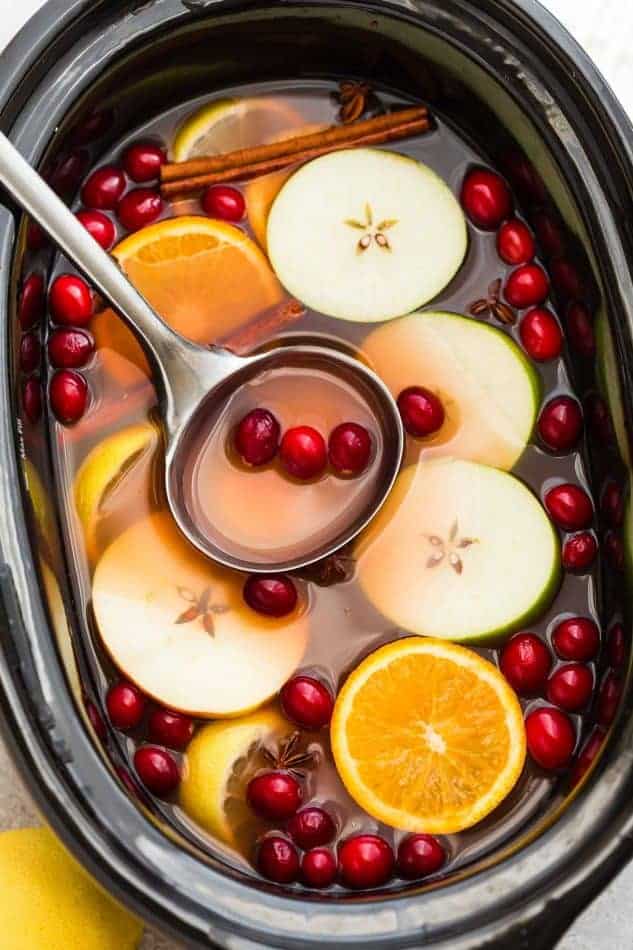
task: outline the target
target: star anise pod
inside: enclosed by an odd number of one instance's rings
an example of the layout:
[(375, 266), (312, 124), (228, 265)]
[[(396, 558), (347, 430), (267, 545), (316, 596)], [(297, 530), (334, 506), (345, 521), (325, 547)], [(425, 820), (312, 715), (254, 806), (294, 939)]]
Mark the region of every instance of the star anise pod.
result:
[(499, 277), (489, 285), (486, 297), (477, 300), (472, 303), (469, 308), (469, 313), (474, 316), (478, 316), (487, 315), (498, 320), (501, 323), (505, 325), (513, 325), (516, 321), (516, 315), (515, 311), (500, 299), (502, 282)]
[(368, 100), (372, 91), (370, 85), (364, 82), (346, 81), (342, 81), (339, 86), (338, 99), (340, 103), (339, 120), (344, 124), (352, 123), (361, 117), (367, 109)]
[(317, 763), (317, 754), (308, 750), (300, 750), (299, 746), (302, 735), (297, 731), (280, 741), (276, 749), (272, 750), (266, 747), (262, 748), (262, 753), (267, 763), (275, 770), (289, 771), (299, 777), (303, 776), (306, 769), (314, 768)]
[(346, 582), (352, 578), (354, 572), (355, 562), (354, 558), (349, 555), (339, 553), (330, 556), (302, 571), (302, 575), (305, 579), (322, 587), (327, 587)]

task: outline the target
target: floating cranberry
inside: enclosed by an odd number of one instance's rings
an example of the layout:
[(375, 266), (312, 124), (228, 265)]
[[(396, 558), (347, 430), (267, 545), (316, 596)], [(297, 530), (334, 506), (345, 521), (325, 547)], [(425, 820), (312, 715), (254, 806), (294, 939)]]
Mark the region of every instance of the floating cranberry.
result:
[(580, 487), (569, 483), (563, 483), (549, 490), (545, 496), (545, 507), (556, 524), (565, 530), (572, 531), (588, 527), (593, 517), (593, 508), (591, 500), (587, 493)]
[(305, 729), (317, 730), (329, 724), (333, 709), (334, 702), (331, 692), (320, 680), (307, 676), (295, 676), (284, 685), (280, 694), (281, 704), (285, 714), (289, 719)]
[(45, 247), (47, 243), (47, 237), (42, 227), (36, 221), (29, 221), (27, 229), (27, 245), (30, 250), (37, 251)]
[(38, 377), (32, 377), (26, 381), (23, 387), (22, 394), (23, 409), (28, 420), (33, 424), (37, 423), (41, 415), (42, 407), (42, 393), (40, 381)]
[(580, 356), (588, 359), (594, 357), (596, 350), (596, 342), (591, 317), (586, 307), (582, 303), (574, 302), (569, 305), (566, 315), (567, 334), (571, 348)]
[(148, 188), (138, 188), (127, 193), (120, 201), (117, 208), (117, 215), (120, 222), (125, 229), (132, 232), (142, 229), (156, 220), (162, 212), (163, 204), (161, 197), (156, 191)]
[(619, 675), (612, 671), (610, 671), (602, 682), (596, 706), (595, 717), (598, 724), (606, 728), (611, 725), (616, 716), (623, 690), (623, 682)]
[(372, 446), (372, 440), (369, 432), (364, 426), (351, 422), (346, 422), (337, 426), (332, 432), (329, 439), (328, 450), (330, 464), (339, 475), (359, 475), (366, 469), (370, 459)]
[(88, 144), (93, 142), (102, 137), (105, 133), (111, 127), (114, 120), (113, 110), (104, 108), (92, 110), (74, 129), (72, 135), (73, 142), (77, 144)]
[(530, 160), (518, 149), (512, 148), (500, 157), (500, 162), (510, 181), (528, 203), (543, 202), (547, 196), (547, 192), (541, 177)]
[(297, 812), (289, 821), (287, 827), (288, 834), (301, 849), (306, 850), (327, 845), (333, 840), (336, 834), (336, 827), (332, 818), (324, 809), (317, 806), (309, 806)]
[(594, 621), (585, 617), (572, 617), (564, 620), (556, 627), (552, 635), (552, 643), (557, 655), (563, 659), (584, 662), (594, 659), (600, 647), (600, 630)]
[(338, 863), (336, 857), (328, 848), (316, 848), (304, 854), (301, 864), (301, 877), (306, 886), (320, 889), (329, 887), (336, 879), (338, 868)]
[(583, 531), (569, 537), (564, 543), (562, 553), (562, 563), (565, 570), (571, 571), (582, 572), (588, 570), (593, 563), (597, 554), (598, 548), (597, 542), (594, 534), (589, 531)]
[(534, 256), (536, 248), (534, 238), (530, 230), (525, 223), (518, 219), (514, 218), (505, 222), (500, 228), (497, 235), (497, 247), (499, 255), (507, 264), (518, 265), (529, 262)]
[(85, 326), (89, 323), (93, 313), (93, 296), (89, 287), (83, 279), (75, 275), (63, 274), (55, 279), (49, 291), (49, 305), (52, 318), (56, 323), (64, 325)]
[(244, 584), (243, 597), (249, 607), (259, 613), (274, 617), (281, 617), (290, 613), (295, 609), (298, 599), (295, 585), (290, 578), (280, 575), (251, 575)]
[(543, 689), (551, 667), (552, 659), (547, 645), (537, 636), (531, 633), (519, 633), (512, 638), (504, 648), (501, 655), (500, 664), (501, 671), (515, 691), (523, 696), (536, 695)]
[(95, 704), (88, 698), (84, 698), (84, 704), (87, 716), (97, 736), (102, 741), (106, 741), (108, 733), (104, 720)]
[(555, 359), (560, 355), (562, 347), (563, 337), (558, 321), (550, 311), (544, 308), (534, 308), (527, 312), (521, 322), (519, 330), (521, 340), (528, 354), (535, 360), (540, 362)]
[(549, 267), (553, 285), (560, 296), (566, 300), (583, 298), (585, 295), (585, 286), (584, 282), (573, 263), (565, 257), (558, 257), (551, 260)]
[(549, 209), (539, 209), (531, 213), (530, 220), (538, 241), (543, 251), (549, 258), (562, 255), (565, 249), (565, 241), (564, 234), (558, 219)]
[(41, 350), (41, 345), (37, 334), (30, 332), (24, 334), (20, 342), (19, 361), (21, 371), (26, 374), (30, 374), (38, 368), (40, 362)]
[(62, 423), (68, 425), (76, 423), (84, 414), (88, 401), (88, 388), (85, 379), (78, 373), (72, 370), (63, 369), (55, 372), (52, 377), (49, 386), (49, 395), (51, 407), (57, 419)]
[(563, 666), (556, 670), (549, 679), (547, 690), (547, 699), (552, 703), (569, 712), (576, 712), (584, 708), (588, 703), (592, 695), (594, 678), (590, 668), (581, 664), (576, 663)]
[(527, 745), (530, 755), (538, 765), (547, 770), (553, 770), (562, 768), (570, 762), (576, 742), (576, 735), (571, 721), (566, 714), (553, 707), (541, 707), (529, 714), (525, 722)]
[(397, 858), (397, 868), (399, 876), (407, 880), (419, 879), (435, 873), (443, 866), (446, 860), (445, 850), (436, 838), (427, 834), (412, 834), (403, 839), (398, 847)]
[(45, 288), (43, 276), (38, 273), (32, 273), (24, 280), (20, 294), (18, 305), (18, 316), (22, 330), (28, 330), (34, 327), (43, 317), (45, 306)]
[(146, 701), (141, 691), (133, 684), (125, 681), (121, 681), (113, 685), (109, 690), (106, 697), (106, 707), (111, 724), (117, 729), (123, 731), (129, 731), (139, 726), (145, 713)]
[(601, 396), (596, 393), (592, 393), (585, 399), (585, 410), (592, 436), (598, 441), (604, 445), (611, 445), (614, 440), (614, 430), (612, 420), (606, 402)]
[(191, 718), (181, 713), (162, 708), (152, 710), (148, 723), (148, 735), (152, 742), (179, 750), (185, 749), (194, 734), (194, 724)]
[(247, 801), (254, 812), (260, 817), (271, 821), (284, 820), (292, 817), (297, 811), (301, 804), (303, 795), (300, 783), (291, 773), (277, 771), (264, 773), (254, 777), (249, 783), (247, 789)]
[(86, 150), (79, 150), (62, 157), (48, 177), (48, 182), (51, 188), (62, 198), (69, 199), (74, 195), (88, 167), (89, 155)]
[(243, 417), (235, 430), (235, 446), (238, 453), (247, 464), (258, 466), (270, 462), (275, 456), (279, 447), (280, 429), (278, 421), (270, 411), (262, 408), (256, 408)]
[(347, 839), (339, 848), (339, 864), (341, 876), (343, 883), (352, 889), (375, 888), (385, 883), (392, 877), (394, 870), (394, 856), (391, 846), (382, 837), (372, 834), (363, 834)]
[(612, 527), (619, 527), (623, 521), (624, 515), (624, 502), (622, 490), (618, 483), (613, 480), (609, 480), (603, 488), (600, 499), (600, 506), (601, 512), (606, 522)]
[(417, 437), (426, 437), (438, 431), (444, 423), (445, 415), (444, 408), (438, 396), (426, 388), (414, 386), (402, 391), (398, 397), (397, 403), (404, 426), (408, 434)]
[(626, 641), (623, 624), (617, 621), (609, 630), (607, 634), (607, 651), (610, 665), (616, 669), (621, 668), (624, 664), (626, 657)]
[(54, 368), (80, 368), (88, 362), (94, 350), (94, 342), (92, 338), (86, 331), (67, 328), (58, 328), (51, 333), (47, 343), (49, 359)]
[(259, 872), (270, 881), (281, 884), (289, 884), (297, 879), (300, 867), (299, 857), (296, 848), (285, 838), (275, 835), (271, 835), (264, 838), (258, 848), (256, 861)]
[(578, 402), (573, 398), (566, 396), (553, 397), (542, 409), (538, 422), (538, 430), (543, 443), (551, 450), (557, 452), (565, 452), (571, 450), (579, 440), (582, 431), (583, 423), (582, 411)]
[(122, 159), (122, 164), (125, 171), (132, 180), (138, 183), (153, 181), (159, 178), (161, 166), (166, 162), (166, 154), (163, 148), (153, 143), (138, 143), (129, 147), (125, 152)]
[(624, 569), (625, 559), (625, 553), (622, 538), (614, 531), (610, 530), (605, 533), (602, 546), (605, 556), (613, 569), (620, 572)]
[(107, 210), (115, 210), (126, 188), (126, 179), (124, 174), (118, 167), (107, 165), (94, 171), (89, 177), (83, 186), (81, 194), (83, 203), (88, 209)]
[(523, 309), (541, 304), (549, 294), (549, 280), (544, 270), (538, 264), (523, 264), (510, 273), (505, 284), (504, 293), (509, 304), (518, 309)]
[(282, 438), (280, 448), (280, 455), (281, 461), (287, 472), (294, 477), (303, 480), (311, 479), (322, 473), (327, 463), (327, 448), (324, 439), (317, 430), (309, 426), (299, 426), (287, 430)]
[(461, 201), (465, 211), (474, 224), (485, 230), (494, 230), (510, 215), (512, 208), (512, 196), (506, 183), (496, 172), (483, 168), (477, 168), (470, 171), (466, 176), (462, 186)]
[(92, 210), (82, 210), (76, 213), (76, 217), (90, 235), (103, 249), (108, 250), (113, 246), (116, 238), (116, 230), (112, 221), (107, 215), (100, 211)]
[(180, 770), (173, 756), (168, 751), (157, 746), (146, 745), (137, 749), (134, 758), (134, 764), (138, 777), (146, 788), (153, 794), (159, 797), (165, 797), (174, 792), (181, 780)]
[(202, 197), (202, 206), (205, 213), (212, 217), (233, 222), (241, 221), (245, 214), (246, 209), (244, 197), (238, 189), (230, 186), (220, 185), (215, 185), (207, 188)]
[(595, 727), (590, 734), (575, 763), (570, 776), (570, 781), (573, 788), (581, 780), (588, 770), (595, 759), (605, 739), (605, 733), (601, 728)]

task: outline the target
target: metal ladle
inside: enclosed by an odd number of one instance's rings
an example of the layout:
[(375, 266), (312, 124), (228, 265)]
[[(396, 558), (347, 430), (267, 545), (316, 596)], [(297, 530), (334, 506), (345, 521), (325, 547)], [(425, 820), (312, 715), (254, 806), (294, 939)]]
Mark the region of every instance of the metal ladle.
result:
[[(112, 257), (90, 238), (81, 223), (7, 139), (0, 132), (0, 181), (15, 201), (44, 228), (55, 243), (117, 311), (138, 339), (152, 367), (164, 432), (166, 497), (173, 517), (186, 538), (205, 555), (222, 564), (242, 571), (263, 573), (301, 569), (332, 554), (352, 540), (370, 522), (386, 500), (400, 468), (404, 449), (403, 427), (395, 401), (382, 381), (359, 361), (333, 349), (302, 345), (288, 346), (245, 357), (218, 347), (203, 347), (186, 340), (169, 327), (128, 280)], [(352, 385), (367, 401), (381, 430), (381, 455), (375, 480), (375, 490), (365, 509), (334, 537), (312, 549), (306, 551), (281, 562), (265, 562), (231, 553), (206, 536), (194, 521), (186, 505), (182, 474), (192, 431), (199, 429), (204, 417), (241, 386), (269, 370), (294, 367), (324, 371)]]

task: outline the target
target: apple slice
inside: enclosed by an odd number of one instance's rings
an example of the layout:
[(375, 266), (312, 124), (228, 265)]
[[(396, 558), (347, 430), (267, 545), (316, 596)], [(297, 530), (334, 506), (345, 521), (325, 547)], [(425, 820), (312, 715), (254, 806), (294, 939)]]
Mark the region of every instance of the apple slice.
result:
[(413, 314), (374, 330), (362, 344), (364, 356), (396, 397), (406, 387), (418, 385), (436, 392), (444, 406), (446, 415), (444, 425), (432, 438), (409, 443), (409, 459), (414, 460), (422, 449), (424, 459), (439, 455), (472, 460), (508, 470), (516, 463), (532, 433), (540, 402), (540, 380), (538, 374), (514, 341), (502, 331), (469, 318), (445, 312), (427, 312)]
[(561, 572), (558, 536), (538, 499), (515, 477), (493, 468), (468, 461), (438, 459), (405, 468), (384, 508), (357, 544), (358, 578), (368, 598), (390, 622), (412, 633), (463, 642), (488, 643), (532, 620), (548, 606), (556, 590)]
[(275, 272), (288, 291), (312, 309), (337, 318), (360, 322), (384, 321), (411, 312), (433, 298), (446, 286), (462, 264), (467, 248), (467, 230), (462, 208), (444, 181), (427, 166), (401, 154), (360, 147), (323, 156), (303, 166), (283, 186), (273, 204), (268, 220), (267, 241), (269, 256)]
[(93, 611), (105, 647), (118, 667), (147, 694), (168, 707), (202, 717), (235, 716), (256, 708), (274, 695), (297, 668), (307, 647), (308, 621), (301, 607), (293, 614), (280, 620), (263, 617), (246, 606), (242, 597), (243, 576), (209, 562), (188, 545), (167, 513), (157, 513), (130, 528), (108, 548), (96, 567), (93, 584)]
[(630, 468), (631, 458), (618, 364), (618, 359), (612, 334), (605, 311), (601, 309), (596, 317), (595, 328), (597, 353), (596, 370), (598, 385), (601, 393), (606, 400), (610, 411), (617, 443), (622, 458)]

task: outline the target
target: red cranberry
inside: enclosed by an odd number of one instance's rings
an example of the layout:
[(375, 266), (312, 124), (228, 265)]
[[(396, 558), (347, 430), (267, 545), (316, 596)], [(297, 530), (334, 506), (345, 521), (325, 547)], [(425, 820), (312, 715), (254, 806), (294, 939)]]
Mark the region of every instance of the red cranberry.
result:
[(592, 393), (585, 399), (585, 410), (589, 423), (590, 430), (593, 437), (598, 441), (604, 445), (609, 445), (613, 444), (614, 438), (614, 430), (612, 420), (606, 403), (604, 399), (596, 393)]
[(120, 222), (127, 231), (137, 231), (155, 221), (161, 214), (163, 207), (162, 199), (156, 191), (146, 188), (140, 188), (128, 192), (121, 200), (118, 205), (117, 214)]
[(85, 150), (79, 150), (63, 157), (57, 164), (48, 178), (49, 185), (60, 197), (68, 199), (74, 195), (88, 167), (89, 155)]
[(606, 522), (613, 527), (619, 527), (623, 521), (624, 513), (624, 501), (622, 491), (617, 482), (613, 480), (609, 480), (605, 485), (602, 491), (600, 501), (600, 508)]
[(601, 728), (595, 726), (584, 745), (575, 763), (570, 776), (570, 781), (573, 788), (581, 780), (588, 770), (599, 752), (605, 738), (605, 734)]
[(337, 473), (344, 475), (358, 475), (364, 471), (369, 463), (372, 445), (371, 436), (364, 426), (352, 422), (347, 422), (339, 425), (333, 430), (329, 438), (328, 449), (330, 463)]
[(27, 245), (30, 250), (37, 251), (45, 247), (47, 243), (47, 237), (42, 227), (36, 221), (29, 221), (27, 229)]
[(587, 493), (580, 487), (569, 483), (563, 483), (549, 490), (545, 496), (545, 507), (556, 524), (565, 530), (572, 531), (587, 527), (591, 523), (593, 516), (593, 508), (591, 500)]
[(114, 210), (125, 191), (126, 181), (124, 173), (117, 167), (110, 165), (95, 170), (89, 177), (83, 186), (81, 194), (83, 203), (88, 209), (109, 210)]
[(403, 390), (398, 397), (397, 403), (404, 426), (408, 434), (417, 437), (425, 437), (433, 434), (439, 430), (444, 423), (445, 413), (443, 406), (439, 398), (431, 391), (423, 387), (414, 386)]
[(562, 553), (562, 563), (565, 570), (572, 571), (583, 572), (589, 569), (593, 563), (597, 554), (598, 546), (595, 536), (590, 531), (583, 531), (569, 537), (564, 543)]
[(435, 873), (443, 866), (446, 860), (445, 850), (435, 837), (427, 834), (412, 834), (403, 839), (398, 847), (397, 858), (397, 868), (399, 876), (407, 880), (419, 879)]
[(581, 435), (583, 423), (582, 411), (578, 402), (573, 398), (566, 396), (552, 398), (542, 409), (538, 422), (539, 435), (546, 446), (553, 451), (565, 452), (571, 450), (576, 444)]
[(74, 129), (72, 135), (73, 142), (80, 144), (88, 144), (93, 142), (102, 137), (112, 125), (114, 118), (113, 113), (111, 109), (96, 109), (87, 114)]
[(41, 350), (41, 345), (38, 337), (35, 333), (31, 332), (23, 335), (20, 344), (19, 362), (21, 371), (26, 374), (30, 374), (38, 368), (40, 360)]
[(276, 883), (289, 884), (296, 880), (299, 873), (300, 863), (296, 848), (285, 838), (275, 835), (271, 835), (264, 838), (259, 846), (257, 854), (257, 867), (262, 876)]
[(566, 314), (567, 333), (570, 345), (575, 352), (584, 358), (592, 358), (596, 351), (596, 341), (591, 318), (586, 308), (582, 303), (574, 302), (569, 305)]
[(274, 617), (281, 617), (290, 613), (295, 609), (297, 602), (297, 593), (295, 585), (290, 578), (279, 575), (251, 575), (244, 584), (243, 597), (249, 607), (259, 613)]
[(284, 685), (280, 693), (281, 705), (286, 716), (304, 729), (317, 730), (329, 724), (331, 718), (334, 702), (332, 695), (327, 687), (317, 679), (307, 676), (295, 676)]
[(558, 294), (565, 300), (581, 298), (585, 296), (585, 285), (575, 266), (565, 256), (552, 259), (549, 266), (552, 282)]
[(184, 749), (190, 741), (194, 732), (194, 724), (191, 718), (183, 714), (162, 708), (152, 710), (148, 724), (148, 734), (151, 741), (178, 750)]
[(538, 765), (547, 770), (561, 769), (571, 761), (576, 741), (576, 736), (572, 723), (566, 714), (553, 707), (541, 707), (529, 714), (525, 722), (527, 745), (530, 755)]
[(262, 408), (256, 408), (243, 417), (236, 429), (235, 436), (235, 445), (238, 453), (247, 464), (258, 466), (270, 462), (275, 456), (278, 450), (280, 435), (280, 427), (278, 421), (271, 412)]
[(461, 201), (465, 211), (474, 224), (485, 230), (494, 230), (510, 215), (512, 208), (512, 197), (506, 182), (496, 173), (486, 168), (477, 168), (470, 171), (465, 178), (462, 186)]
[(290, 836), (301, 849), (307, 850), (329, 844), (334, 838), (336, 834), (336, 827), (334, 821), (325, 810), (317, 806), (309, 806), (298, 811), (288, 822), (287, 829)]
[(174, 758), (168, 751), (157, 746), (146, 745), (137, 749), (134, 758), (134, 765), (139, 779), (152, 794), (161, 797), (167, 796), (175, 790), (180, 783), (181, 777), (179, 768)]
[(624, 568), (625, 558), (624, 546), (621, 537), (614, 531), (610, 530), (605, 533), (602, 547), (610, 566), (615, 570), (621, 572)]
[(166, 152), (157, 145), (149, 143), (138, 143), (129, 147), (125, 152), (122, 159), (122, 164), (125, 171), (132, 180), (138, 183), (143, 183), (159, 179), (161, 166), (166, 162)]
[(141, 691), (131, 683), (122, 681), (113, 685), (109, 690), (106, 697), (106, 707), (110, 721), (115, 728), (122, 731), (128, 731), (136, 728), (141, 723), (146, 707), (146, 700)]
[(607, 651), (610, 665), (617, 669), (623, 667), (626, 657), (626, 641), (623, 624), (617, 621), (609, 630), (607, 636)]
[(108, 733), (106, 725), (99, 711), (94, 703), (89, 698), (84, 698), (84, 704), (87, 716), (97, 736), (102, 741), (106, 741)]
[(42, 407), (42, 393), (40, 380), (36, 377), (32, 377), (25, 382), (22, 393), (23, 408), (27, 418), (32, 424), (37, 423), (41, 415)]
[(509, 683), (520, 695), (527, 696), (539, 693), (545, 685), (552, 663), (550, 652), (545, 643), (537, 636), (531, 633), (519, 633), (512, 638), (504, 648), (500, 660), (500, 668)]
[(224, 185), (215, 185), (208, 188), (202, 196), (202, 207), (209, 216), (233, 222), (242, 221), (246, 210), (245, 201), (241, 192), (236, 188)]
[(374, 888), (386, 883), (392, 876), (394, 871), (394, 855), (391, 847), (381, 836), (370, 834), (363, 834), (347, 839), (339, 848), (339, 864), (342, 880), (345, 885), (353, 889)]
[(513, 185), (520, 193), (527, 203), (543, 202), (547, 196), (547, 192), (540, 176), (529, 159), (519, 149), (513, 148), (505, 152), (500, 158), (500, 163)]
[(286, 431), (281, 441), (280, 450), (280, 457), (283, 465), (290, 475), (302, 480), (311, 479), (322, 473), (327, 463), (327, 449), (324, 439), (317, 430), (309, 426), (297, 426)]
[(51, 407), (57, 419), (64, 424), (69, 425), (77, 422), (84, 414), (88, 401), (88, 389), (85, 379), (78, 373), (72, 370), (63, 369), (55, 372), (52, 377), (49, 386), (49, 395)]
[(28, 276), (23, 283), (18, 304), (18, 316), (22, 330), (29, 330), (39, 322), (43, 316), (45, 307), (45, 287), (42, 275), (38, 273), (33, 273)]
[(301, 786), (296, 778), (289, 773), (277, 771), (264, 773), (256, 776), (249, 782), (247, 789), (247, 799), (251, 808), (258, 816), (271, 821), (284, 820), (290, 818), (296, 813), (301, 803), (303, 795)]
[(507, 221), (500, 227), (497, 236), (497, 247), (499, 255), (507, 264), (518, 265), (529, 262), (535, 255), (535, 243), (533, 235), (525, 223), (515, 218)]
[(335, 855), (329, 850), (325, 848), (316, 848), (304, 854), (301, 864), (301, 877), (306, 886), (316, 888), (326, 888), (333, 884), (337, 876), (338, 864)]
[(569, 712), (579, 711), (587, 705), (591, 697), (593, 689), (593, 673), (589, 667), (577, 663), (563, 666), (556, 670), (549, 679), (547, 690), (547, 700)]
[(91, 336), (83, 330), (76, 330), (68, 328), (59, 328), (52, 332), (48, 340), (48, 353), (51, 364), (57, 368), (80, 368), (88, 362), (94, 350), (94, 342)]
[(529, 355), (536, 361), (547, 361), (557, 358), (561, 353), (563, 337), (558, 321), (549, 310), (542, 308), (535, 308), (527, 312), (521, 322), (519, 330), (522, 343)]
[(64, 325), (85, 326), (89, 323), (93, 313), (93, 296), (89, 287), (82, 278), (68, 274), (62, 274), (55, 279), (49, 291), (49, 305), (52, 318), (56, 323)]
[(510, 305), (518, 309), (523, 309), (541, 304), (549, 294), (549, 281), (545, 272), (539, 265), (528, 263), (520, 266), (511, 272), (507, 279), (504, 290), (505, 297)]
[(556, 627), (552, 635), (552, 642), (556, 652), (561, 659), (586, 662), (595, 658), (600, 646), (600, 631), (595, 622), (589, 618), (583, 617), (572, 617), (564, 620)]
[(619, 705), (623, 689), (623, 682), (619, 675), (612, 671), (610, 671), (602, 682), (596, 706), (595, 717), (598, 724), (606, 728), (611, 725), (616, 715)]
[(113, 245), (116, 238), (116, 229), (111, 219), (101, 211), (91, 210), (82, 210), (76, 213), (77, 218), (86, 230), (101, 247), (108, 251)]
[(545, 254), (549, 257), (559, 256), (562, 255), (565, 249), (565, 240), (563, 232), (557, 218), (547, 209), (539, 209), (531, 213), (530, 220), (540, 246)]

